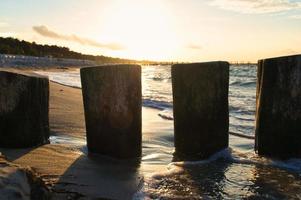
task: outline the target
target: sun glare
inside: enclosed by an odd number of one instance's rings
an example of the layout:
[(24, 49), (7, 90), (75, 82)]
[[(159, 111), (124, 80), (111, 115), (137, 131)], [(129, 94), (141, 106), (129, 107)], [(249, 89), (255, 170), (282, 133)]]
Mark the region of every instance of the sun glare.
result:
[(126, 51), (122, 52), (114, 52), (122, 56), (138, 59), (146, 59), (163, 60), (172, 57), (174, 51), (178, 45), (176, 32), (173, 29), (173, 25), (169, 11), (163, 1), (154, 1), (137, 1), (129, 3), (124, 1), (116, 1), (109, 6), (106, 10), (103, 28), (102, 29), (103, 33), (108, 36), (107, 40), (116, 41), (126, 47)]

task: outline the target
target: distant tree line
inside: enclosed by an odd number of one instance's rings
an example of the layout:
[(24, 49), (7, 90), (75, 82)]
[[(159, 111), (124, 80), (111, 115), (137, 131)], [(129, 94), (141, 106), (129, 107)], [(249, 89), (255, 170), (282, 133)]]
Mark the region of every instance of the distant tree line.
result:
[[(7, 38), (0, 37), (0, 54), (6, 54), (21, 55), (32, 56), (43, 57), (48, 56), (56, 58), (66, 58), (75, 59), (90, 60), (95, 61), (101, 63), (136, 63), (139, 62), (134, 60), (109, 57), (100, 55), (100, 56), (87, 55), (72, 51), (66, 47), (62, 47), (54, 45), (41, 45), (34, 42), (29, 42), (22, 40), (23, 41), (9, 37)], [(138, 61), (140, 62), (149, 62), (147, 61)]]

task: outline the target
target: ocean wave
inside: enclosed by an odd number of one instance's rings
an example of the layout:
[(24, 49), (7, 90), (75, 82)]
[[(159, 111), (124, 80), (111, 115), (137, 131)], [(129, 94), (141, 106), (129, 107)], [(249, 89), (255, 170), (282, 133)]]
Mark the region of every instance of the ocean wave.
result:
[(168, 110), (164, 110), (158, 113), (158, 117), (159, 115), (162, 119), (169, 120), (173, 120), (174, 119), (173, 115), (173, 111), (169, 109)]
[(249, 115), (255, 116), (255, 107), (251, 106), (249, 107), (243, 106), (239, 104), (233, 105), (235, 104), (230, 103), (229, 108), (230, 116), (237, 116), (237, 114), (244, 115), (250, 116)]
[(255, 115), (254, 117), (253, 112), (248, 112), (250, 113), (244, 113), (244, 115), (235, 115), (230, 113), (230, 117), (232, 117), (238, 120), (247, 121), (254, 122), (255, 118)]
[(173, 108), (173, 107), (172, 103), (166, 102), (167, 101), (162, 101), (150, 99), (143, 99), (142, 101), (142, 105), (146, 107), (154, 108), (160, 110), (164, 110), (169, 108), (169, 109)]
[(255, 138), (255, 136), (253, 135), (248, 135), (243, 133), (231, 132), (230, 130), (229, 134), (232, 135), (243, 138), (254, 140)]
[(166, 80), (167, 81), (171, 79), (171, 77), (166, 77), (157, 76), (150, 78), (155, 81), (165, 81)]
[(256, 81), (246, 81), (238, 80), (240, 81), (236, 81), (230, 82), (230, 86), (236, 86), (245, 87), (256, 86)]
[(39, 71), (35, 71), (35, 73), (48, 77), (50, 81), (61, 84), (62, 85), (71, 87), (76, 88), (81, 88), (81, 83), (80, 79), (79, 70), (73, 70), (75, 71), (59, 72)]
[(165, 79), (161, 77), (160, 77), (153, 77), (152, 80), (157, 81), (161, 81)]
[(276, 167), (287, 170), (292, 171), (299, 173), (299, 174), (301, 178), (301, 159), (293, 158), (294, 159), (285, 160), (281, 160), (274, 158), (270, 158), (257, 155), (255, 152), (243, 152), (233, 149), (229, 147), (216, 153), (206, 160), (195, 161), (191, 161), (173, 162), (169, 164), (169, 168), (174, 165), (177, 166), (196, 165), (200, 165), (208, 163), (215, 161), (219, 159), (223, 159), (226, 161), (234, 163), (243, 164), (247, 164), (265, 166), (271, 166)]

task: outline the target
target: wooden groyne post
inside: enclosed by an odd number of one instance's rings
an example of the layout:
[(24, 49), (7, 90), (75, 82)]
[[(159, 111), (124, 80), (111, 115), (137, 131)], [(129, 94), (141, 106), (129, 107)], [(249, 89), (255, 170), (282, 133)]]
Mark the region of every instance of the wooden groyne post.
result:
[(182, 64), (177, 64), (172, 66), (172, 81), (174, 113), (175, 148), (175, 154), (178, 159), (187, 160), (204, 159), (221, 150), (228, 147), (229, 112), (228, 107), (229, 64), (226, 62), (208, 62), (206, 63)]
[(289, 56), (259, 60), (258, 65), (257, 79), (256, 124), (255, 136), (256, 140), (255, 150), (261, 155), (283, 158), (301, 157), (301, 55), (296, 55), (294, 56)]
[(142, 119), (141, 112), (142, 101), (141, 86), (141, 67), (137, 65), (113, 65), (111, 66), (88, 67), (80, 69), (81, 77), (85, 115), (87, 135), (87, 144), (89, 152), (96, 153), (123, 159), (140, 157), (142, 149), (141, 144), (142, 136), (141, 129)]
[(48, 114), (49, 104), (49, 83), (48, 78), (33, 73), (29, 73), (12, 71), (7, 71), (1, 70), (0, 73), (0, 146), (8, 148), (21, 148), (37, 146), (48, 142), (49, 136), (49, 118)]

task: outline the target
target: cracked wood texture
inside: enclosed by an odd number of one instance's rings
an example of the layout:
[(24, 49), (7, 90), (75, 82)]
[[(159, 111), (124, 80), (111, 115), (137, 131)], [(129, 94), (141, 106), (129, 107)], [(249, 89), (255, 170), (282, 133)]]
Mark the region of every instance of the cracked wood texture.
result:
[(286, 159), (296, 157), (301, 157), (301, 55), (296, 55), (294, 56), (290, 56), (260, 60), (258, 63), (257, 81), (256, 120), (256, 128), (255, 132), (256, 136), (256, 143), (255, 147), (258, 152), (258, 154)]
[(89, 152), (102, 154), (122, 159), (140, 157), (141, 155), (141, 142), (142, 138), (141, 129), (142, 120), (141, 111), (142, 102), (141, 85), (141, 67), (137, 65), (111, 65), (109, 66), (105, 66), (82, 68), (81, 71), (81, 75), (83, 98), (84, 105), (87, 135), (87, 143)]
[(204, 159), (221, 150), (228, 147), (228, 132), (229, 122), (228, 99), (229, 69), (229, 64), (226, 62), (209, 62), (205, 63), (183, 64), (177, 64), (172, 66), (172, 85), (173, 93), (174, 115), (175, 141), (175, 158), (181, 160), (187, 160)]
[(10, 148), (18, 148), (31, 147), (47, 143), (49, 136), (49, 119), (48, 115), (49, 103), (49, 83), (48, 78), (32, 73), (18, 72), (13, 70), (9, 71), (2, 70), (0, 73), (0, 146)]

